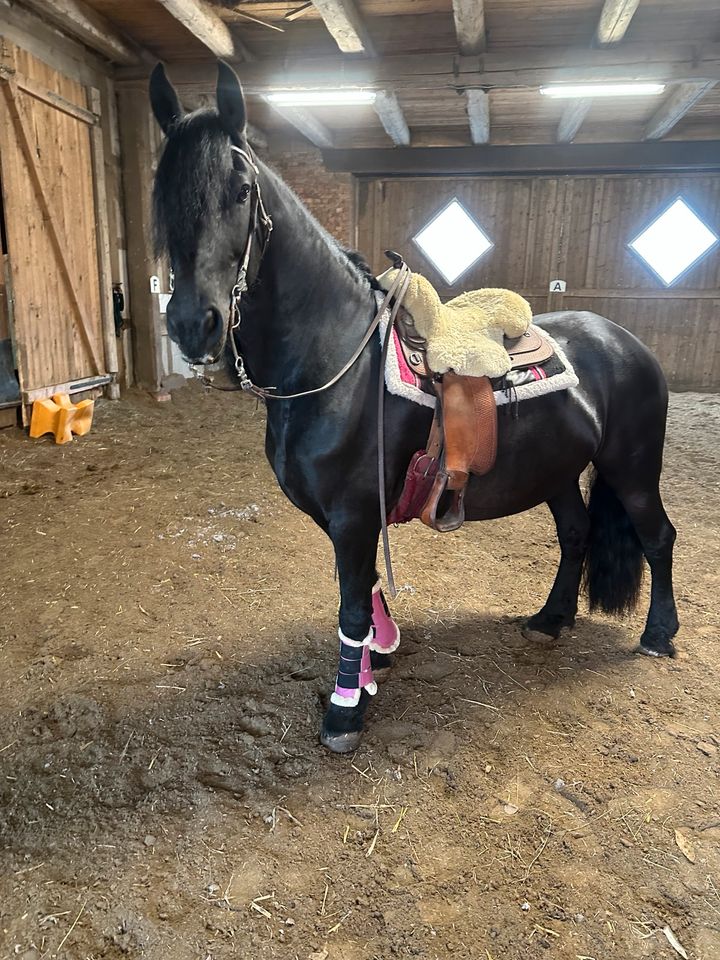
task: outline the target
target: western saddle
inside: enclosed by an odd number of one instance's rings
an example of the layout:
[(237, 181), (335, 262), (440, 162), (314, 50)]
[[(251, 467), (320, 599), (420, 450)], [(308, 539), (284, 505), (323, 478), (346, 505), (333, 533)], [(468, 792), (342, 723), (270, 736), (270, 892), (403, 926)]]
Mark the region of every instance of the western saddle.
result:
[[(427, 342), (418, 332), (412, 317), (405, 309), (397, 313), (395, 324), (399, 342), (408, 366), (426, 385), (430, 385), (436, 396), (435, 412), (426, 449), (416, 453), (409, 466), (402, 495), (388, 517), (389, 523), (401, 523), (417, 517), (428, 526), (441, 533), (459, 529), (465, 519), (464, 500), (470, 473), (481, 476), (489, 472), (495, 464), (497, 448), (497, 411), (492, 380), (487, 376), (464, 376), (450, 370), (440, 373), (431, 370), (427, 360)], [(544, 363), (554, 355), (553, 347), (537, 328), (531, 324), (523, 335), (513, 338), (504, 338), (503, 345), (509, 356), (511, 370), (521, 370)], [(389, 258), (401, 258), (388, 252)]]

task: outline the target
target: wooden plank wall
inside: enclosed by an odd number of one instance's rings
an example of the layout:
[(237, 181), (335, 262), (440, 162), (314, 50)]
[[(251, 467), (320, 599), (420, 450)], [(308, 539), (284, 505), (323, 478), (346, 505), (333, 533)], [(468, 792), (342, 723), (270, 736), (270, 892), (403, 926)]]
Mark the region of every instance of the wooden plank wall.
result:
[[(718, 246), (669, 291), (627, 248), (627, 243), (680, 193), (716, 232), (720, 234), (720, 177), (703, 175), (661, 176), (615, 175), (611, 176), (376, 179), (357, 181), (357, 244), (378, 271), (388, 266), (382, 254), (387, 247), (403, 252), (414, 269), (427, 275), (445, 300), (465, 290), (486, 286), (504, 286), (525, 294), (536, 313), (559, 309), (590, 309), (630, 329), (654, 351), (664, 369), (671, 387), (678, 390), (720, 390), (720, 250)], [(453, 196), (467, 207), (494, 243), (494, 248), (451, 289), (426, 260), (411, 238)], [(566, 279), (566, 295), (547, 293), (550, 279)]]

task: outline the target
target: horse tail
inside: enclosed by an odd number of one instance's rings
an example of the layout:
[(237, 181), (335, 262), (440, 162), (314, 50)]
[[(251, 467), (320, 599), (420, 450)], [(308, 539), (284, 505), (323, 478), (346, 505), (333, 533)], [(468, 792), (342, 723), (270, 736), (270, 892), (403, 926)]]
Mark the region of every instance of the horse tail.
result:
[(584, 585), (587, 592), (591, 611), (599, 609), (609, 614), (626, 615), (637, 606), (644, 570), (644, 557), (641, 544), (630, 518), (618, 497), (600, 474), (596, 472), (592, 478), (588, 507), (591, 524), (589, 542), (584, 563)]

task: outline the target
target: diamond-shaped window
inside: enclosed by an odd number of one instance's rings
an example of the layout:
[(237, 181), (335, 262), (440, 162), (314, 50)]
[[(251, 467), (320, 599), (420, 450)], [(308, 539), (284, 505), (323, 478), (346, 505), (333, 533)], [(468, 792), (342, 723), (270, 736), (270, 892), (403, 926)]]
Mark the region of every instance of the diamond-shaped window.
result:
[(682, 197), (678, 197), (647, 227), (629, 244), (630, 249), (642, 259), (666, 286), (671, 286), (718, 243), (719, 237), (690, 207)]
[(427, 258), (443, 277), (449, 285), (453, 284), (493, 246), (492, 242), (458, 200), (454, 198), (434, 216), (430, 222), (417, 233), (413, 239)]

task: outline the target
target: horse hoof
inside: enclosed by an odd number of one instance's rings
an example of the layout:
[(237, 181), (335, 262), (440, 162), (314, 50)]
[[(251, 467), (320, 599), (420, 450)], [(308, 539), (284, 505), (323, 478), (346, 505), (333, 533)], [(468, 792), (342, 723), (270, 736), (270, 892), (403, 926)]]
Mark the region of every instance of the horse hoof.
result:
[(665, 647), (661, 649), (647, 646), (641, 642), (636, 651), (647, 656), (658, 658), (664, 657), (675, 658), (676, 656), (676, 650), (672, 641), (667, 641)]
[(553, 635), (532, 628), (526, 623), (521, 626), (521, 633), (524, 639), (540, 646), (547, 647), (551, 647), (556, 645), (559, 639), (559, 635)]
[(323, 729), (320, 734), (320, 741), (322, 745), (334, 753), (341, 754), (345, 754), (353, 752), (358, 748), (362, 738), (362, 731), (352, 731), (335, 734), (333, 734)]

